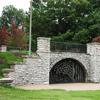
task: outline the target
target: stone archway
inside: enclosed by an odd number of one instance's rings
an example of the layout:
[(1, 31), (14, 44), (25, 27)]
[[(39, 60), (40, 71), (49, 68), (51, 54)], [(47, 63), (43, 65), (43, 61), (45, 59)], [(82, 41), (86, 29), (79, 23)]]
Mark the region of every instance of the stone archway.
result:
[(66, 59), (64, 59), (56, 63), (51, 69), (49, 75), (50, 75), (49, 79), (49, 83), (51, 84), (60, 83), (70, 83), (85, 82), (86, 80), (86, 71), (84, 66), (78, 61), (74, 59), (68, 58)]

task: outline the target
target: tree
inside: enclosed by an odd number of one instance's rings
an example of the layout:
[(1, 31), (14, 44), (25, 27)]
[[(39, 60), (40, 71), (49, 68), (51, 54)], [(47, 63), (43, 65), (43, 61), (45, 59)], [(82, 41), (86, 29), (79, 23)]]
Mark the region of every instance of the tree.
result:
[(24, 31), (25, 27), (24, 22), (25, 24), (26, 15), (22, 9), (16, 9), (14, 6), (10, 5), (5, 7), (4, 7), (2, 12), (2, 16), (0, 18), (1, 19), (0, 22), (0, 28), (3, 27), (3, 23), (5, 23), (5, 26), (9, 32), (8, 41), (8, 45), (16, 47), (25, 48), (27, 43), (26, 38), (26, 33)]
[(23, 30), (23, 26), (22, 25), (17, 27), (15, 22), (13, 18), (11, 20), (11, 30), (10, 41), (10, 45), (14, 46), (15, 47), (21, 48), (22, 49), (26, 49), (27, 45), (26, 34)]
[(100, 7), (100, 0), (90, 0), (90, 2), (92, 6), (93, 9)]
[[(99, 35), (100, 35), (100, 0), (46, 0), (48, 1), (41, 2), (37, 2), (38, 6), (33, 5), (33, 14), (32, 25), (33, 23), (32, 29), (33, 37), (42, 36), (53, 37), (53, 40), (59, 38), (62, 41), (69, 41), (85, 43), (90, 42), (92, 39), (93, 38)], [(74, 36), (71, 36), (70, 40), (66, 37), (69, 37), (70, 36), (69, 32)], [(54, 36), (58, 37), (56, 38)], [(27, 21), (29, 24), (28, 20)], [(36, 0), (38, 1), (40, 0)]]
[(47, 0), (47, 2), (38, 2), (38, 5), (40, 6), (37, 7), (33, 5), (33, 18), (32, 22), (33, 26), (32, 29), (33, 33), (37, 33), (37, 36), (48, 36), (59, 35), (59, 33), (64, 33), (68, 30), (76, 31), (81, 28), (79, 24), (83, 23), (82, 22), (81, 18), (82, 19), (84, 19), (87, 14), (88, 16), (88, 14), (90, 10), (87, 8), (91, 5), (90, 4), (87, 0), (82, 1), (84, 0), (78, 0), (80, 1), (76, 0), (75, 1), (73, 0)]
[(2, 26), (2, 28), (0, 32), (0, 46), (3, 45), (7, 45), (8, 32), (7, 31), (5, 24)]
[(23, 23), (24, 23), (25, 19), (25, 14), (23, 10), (21, 9), (19, 9), (19, 10), (14, 7), (15, 6), (10, 5), (3, 8), (1, 19), (3, 20), (0, 20), (1, 25), (3, 25), (4, 22), (7, 27), (8, 31), (11, 31), (11, 27), (10, 29), (11, 25), (11, 20), (13, 16), (14, 20), (15, 18), (16, 26), (18, 26)]
[[(76, 32), (80, 29), (84, 28), (82, 27), (87, 27), (83, 24), (88, 20), (86, 18), (89, 14), (91, 11), (90, 7), (91, 9), (90, 2), (87, 0), (48, 0), (44, 2), (33, 2), (33, 14), (32, 25), (33, 23), (32, 29), (32, 33), (36, 34), (36, 36), (58, 36), (60, 32), (60, 34), (66, 33), (66, 31), (70, 30)], [(27, 18), (27, 23), (30, 23), (29, 22), (29, 14)], [(27, 29), (29, 29), (29, 28), (27, 25)], [(37, 6), (34, 5), (39, 5)], [(28, 24), (26, 24), (28, 25), (30, 24)]]

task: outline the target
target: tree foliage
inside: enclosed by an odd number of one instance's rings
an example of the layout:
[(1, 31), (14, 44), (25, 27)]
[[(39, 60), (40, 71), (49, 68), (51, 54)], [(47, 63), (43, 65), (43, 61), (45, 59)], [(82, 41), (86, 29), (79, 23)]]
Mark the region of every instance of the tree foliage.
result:
[[(41, 2), (39, 0), (35, 0), (38, 2), (33, 2), (33, 12), (32, 10), (33, 15), (32, 24), (33, 24), (32, 29), (33, 37), (34, 37), (33, 39), (37, 37), (38, 36), (44, 36), (53, 37), (53, 40), (65, 41), (69, 41), (84, 43), (90, 42), (92, 39), (93, 38), (99, 35), (100, 35), (100, 0), (48, 0)], [(29, 14), (27, 18), (27, 23), (30, 23), (29, 22)], [(66, 37), (70, 37), (70, 40), (68, 38)], [(72, 34), (71, 38), (70, 35), (71, 34)], [(26, 24), (28, 25), (30, 24)], [(28, 26), (27, 28), (29, 28)], [(36, 6), (37, 5), (39, 6)], [(69, 33), (70, 31), (70, 34)]]
[[(32, 9), (32, 46), (36, 44), (36, 39), (38, 36), (51, 37), (53, 41), (58, 41), (75, 42), (86, 43), (92, 41), (92, 38), (94, 38), (100, 35), (100, 0), (33, 0)], [(12, 6), (5, 6), (3, 10), (2, 15), (0, 18), (0, 24), (1, 28), (4, 22), (7, 27), (7, 29), (10, 33), (14, 34), (15, 33), (19, 33), (15, 35), (18, 35), (20, 32), (20, 30), (18, 30), (18, 26), (23, 23), (25, 26), (26, 32), (29, 32), (29, 23), (30, 11), (26, 14), (21, 10), (19, 8), (19, 10)], [(12, 25), (11, 21), (12, 17), (15, 21), (15, 24)], [(22, 36), (19, 36), (19, 40), (20, 38)], [(16, 39), (15, 39), (16, 41), (18, 40)]]
[[(0, 44), (6, 44), (7, 41), (8, 43), (8, 45), (16, 47), (25, 48), (26, 48), (27, 45), (26, 34), (24, 31), (24, 26), (25, 26), (24, 24), (26, 16), (26, 15), (23, 11), (22, 9), (16, 9), (14, 6), (10, 5), (5, 7), (4, 7), (2, 12), (2, 16), (0, 18), (0, 26), (1, 30), (0, 35)], [(9, 31), (9, 33), (6, 32)], [(8, 36), (8, 37), (6, 36), (7, 34)]]
[(0, 32), (0, 47), (2, 45), (6, 45), (7, 44), (8, 34), (7, 30), (5, 25), (3, 25)]
[(11, 21), (11, 33), (9, 37), (9, 45), (13, 45), (11, 46), (17, 47), (22, 49), (26, 49), (27, 45), (26, 34), (23, 30), (23, 26), (17, 27), (13, 18)]
[(0, 22), (0, 26), (1, 28), (4, 22), (7, 28), (9, 32), (10, 30), (11, 32), (11, 27), (10, 29), (11, 25), (11, 20), (13, 17), (16, 23), (16, 26), (18, 26), (23, 23), (24, 23), (25, 19), (25, 14), (23, 10), (22, 9), (18, 9), (11, 5), (7, 6), (6, 5), (3, 9), (1, 18)]

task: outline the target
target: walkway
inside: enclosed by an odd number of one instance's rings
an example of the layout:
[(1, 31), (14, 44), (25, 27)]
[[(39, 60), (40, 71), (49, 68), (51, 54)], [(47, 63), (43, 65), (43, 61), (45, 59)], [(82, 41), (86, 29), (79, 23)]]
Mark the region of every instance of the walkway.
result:
[(73, 91), (84, 90), (100, 90), (100, 83), (72, 83), (74, 84), (70, 83), (72, 84), (59, 84), (45, 85), (27, 85), (21, 86), (17, 86), (17, 88), (19, 88), (27, 90), (34, 90), (47, 89), (63, 89), (68, 91), (73, 90)]

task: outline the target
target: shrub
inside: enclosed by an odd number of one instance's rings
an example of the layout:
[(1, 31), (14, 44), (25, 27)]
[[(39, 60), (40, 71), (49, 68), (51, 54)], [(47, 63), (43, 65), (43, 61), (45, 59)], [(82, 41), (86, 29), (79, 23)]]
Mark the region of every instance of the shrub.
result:
[[(17, 47), (22, 49), (26, 49), (27, 45), (26, 35), (27, 35), (23, 30), (23, 28), (16, 27), (16, 25), (14, 21), (12, 19), (11, 24), (11, 35), (9, 37), (9, 45), (14, 46), (12, 47)], [(23, 26), (22, 25), (22, 27), (23, 27)]]
[(58, 36), (56, 36), (52, 37), (52, 41), (65, 42), (73, 41), (72, 40), (74, 36), (74, 33), (69, 31), (65, 32), (67, 33), (61, 34)]
[(89, 31), (85, 29), (82, 30), (77, 33), (75, 33), (73, 40), (80, 43), (86, 43), (90, 42), (91, 38), (89, 34)]
[(5, 25), (3, 25), (1, 30), (0, 33), (0, 46), (3, 45), (7, 45), (7, 43), (8, 33)]
[(94, 38), (93, 37), (92, 42), (99, 42), (100, 44), (100, 36), (98, 36)]

